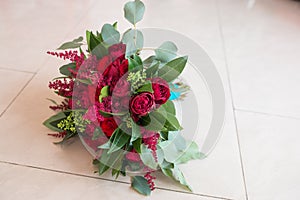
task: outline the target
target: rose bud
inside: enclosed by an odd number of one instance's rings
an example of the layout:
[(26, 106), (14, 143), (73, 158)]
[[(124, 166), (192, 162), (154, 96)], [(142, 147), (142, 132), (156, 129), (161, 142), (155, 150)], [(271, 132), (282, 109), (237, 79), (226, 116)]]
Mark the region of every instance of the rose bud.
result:
[(100, 121), (100, 126), (104, 134), (108, 137), (110, 137), (118, 126), (115, 121), (113, 117), (108, 117), (110, 118), (104, 118), (104, 119), (101, 123)]
[(158, 104), (163, 104), (169, 99), (170, 95), (170, 89), (168, 83), (164, 80), (158, 77), (156, 78), (154, 78), (150, 81), (152, 81), (152, 87), (154, 95), (155, 103)]
[(133, 115), (144, 116), (148, 114), (153, 107), (154, 105), (154, 97), (152, 93), (147, 92), (143, 92), (133, 97), (132, 98), (130, 101), (130, 110)]

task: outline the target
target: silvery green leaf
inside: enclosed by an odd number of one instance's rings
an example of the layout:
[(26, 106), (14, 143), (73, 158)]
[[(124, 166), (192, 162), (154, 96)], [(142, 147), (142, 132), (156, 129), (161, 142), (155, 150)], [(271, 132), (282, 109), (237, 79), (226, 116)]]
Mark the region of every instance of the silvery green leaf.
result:
[(131, 1), (125, 4), (124, 9), (124, 15), (127, 20), (132, 24), (134, 25), (138, 22), (142, 20), (145, 11), (145, 7), (143, 3), (139, 0), (134, 0), (136, 1)]

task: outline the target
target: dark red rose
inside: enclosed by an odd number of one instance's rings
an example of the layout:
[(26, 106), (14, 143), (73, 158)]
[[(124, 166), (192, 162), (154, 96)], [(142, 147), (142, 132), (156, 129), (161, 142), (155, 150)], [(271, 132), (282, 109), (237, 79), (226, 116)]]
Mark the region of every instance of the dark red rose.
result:
[(122, 60), (122, 61), (119, 68), (120, 72), (120, 75), (121, 77), (128, 72), (128, 61), (129, 60), (126, 59)]
[(108, 52), (109, 50), (109, 55), (111, 56), (112, 60), (116, 60), (118, 58), (123, 58), (124, 60), (126, 48), (126, 45), (122, 43), (117, 43), (119, 44), (115, 44), (109, 47)]
[(158, 104), (163, 104), (169, 99), (170, 95), (170, 89), (168, 83), (164, 80), (158, 77), (153, 79), (152, 80), (152, 88), (154, 92), (155, 103)]
[(107, 67), (103, 73), (103, 80), (105, 84), (111, 86), (111, 89), (113, 89), (115, 85), (118, 81), (120, 77), (119, 72), (118, 66), (112, 65), (111, 65)]
[(120, 97), (128, 96), (130, 92), (130, 86), (129, 82), (125, 79), (120, 79), (116, 85), (113, 91), (112, 90), (113, 96)]
[(133, 97), (132, 98), (130, 101), (130, 108), (131, 112), (133, 115), (144, 116), (153, 108), (154, 104), (154, 97), (152, 93), (147, 92), (143, 92)]
[(118, 126), (117, 125), (113, 117), (108, 117), (110, 118), (104, 118), (104, 119), (101, 123), (100, 121), (100, 126), (104, 134), (108, 137), (110, 137)]
[(97, 68), (98, 72), (103, 73), (106, 69), (112, 62), (111, 58), (108, 54), (107, 56), (105, 56), (99, 60)]

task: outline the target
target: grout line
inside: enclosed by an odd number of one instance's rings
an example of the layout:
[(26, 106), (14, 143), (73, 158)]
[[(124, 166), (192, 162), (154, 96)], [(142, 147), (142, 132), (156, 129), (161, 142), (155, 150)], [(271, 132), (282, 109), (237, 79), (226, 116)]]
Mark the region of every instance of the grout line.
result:
[(238, 145), (240, 161), (242, 172), (244, 187), (246, 200), (248, 200), (248, 192), (246, 182), (245, 172), (242, 155), (241, 148), (240, 139), (237, 124), (235, 109), (233, 95), (231, 84), (230, 76), (230, 72), (228, 62), (227, 54), (225, 45), (226, 45), (224, 36), (223, 27), (221, 22), (221, 16), (219, 4), (219, 0), (215, 0), (216, 7), (217, 9), (218, 21), (219, 31), (221, 39), (222, 45), (222, 49), (224, 57), (227, 75), (227, 79), (229, 87), (230, 95), (231, 99), (231, 103), (233, 110), (233, 115), (235, 128)]
[(0, 67), (0, 70), (4, 70), (18, 72), (27, 73), (32, 74), (36, 74), (36, 72), (33, 72), (24, 70), (20, 70), (12, 68)]
[[(28, 168), (35, 169), (43, 171), (53, 172), (54, 173), (65, 174), (73, 176), (88, 178), (93, 179), (101, 180), (105, 181), (114, 182), (127, 185), (130, 185), (130, 183), (128, 182), (116, 180), (111, 179), (103, 178), (99, 176), (98, 177), (94, 176), (81, 174), (59, 170), (51, 169), (42, 167), (32, 166), (34, 165), (21, 164), (13, 162), (5, 161), (0, 161), (0, 163), (5, 164)], [(194, 193), (193, 193), (171, 189), (159, 187), (156, 187), (156, 189), (170, 192), (174, 192), (178, 193), (187, 194), (195, 196), (206, 197), (213, 198), (219, 200), (234, 200), (232, 199), (222, 197), (218, 197), (209, 195)]]
[(251, 110), (240, 108), (236, 108), (234, 109), (235, 111), (244, 112), (256, 114), (271, 116), (276, 117), (284, 118), (289, 119), (300, 120), (300, 118), (298, 117), (296, 117), (284, 115), (279, 114), (271, 113), (264, 112)]
[(0, 114), (0, 118), (2, 117), (9, 108), (15, 101), (20, 95), (22, 92), (27, 86), (35, 76), (37, 74), (35, 73), (33, 74), (32, 74), (31, 78), (28, 80), (18, 93), (12, 100), (8, 105)]

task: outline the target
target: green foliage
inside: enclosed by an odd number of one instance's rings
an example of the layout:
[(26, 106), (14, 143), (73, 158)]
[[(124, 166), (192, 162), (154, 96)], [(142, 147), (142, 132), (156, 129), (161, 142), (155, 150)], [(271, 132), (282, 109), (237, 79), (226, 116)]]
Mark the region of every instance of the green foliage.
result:
[(82, 40), (83, 42), (83, 38), (81, 35), (80, 37), (69, 42), (67, 42), (61, 45), (57, 50), (64, 50), (68, 49), (79, 48), (82, 44), (83, 46)]
[(164, 79), (168, 82), (171, 82), (179, 76), (182, 72), (187, 62), (187, 56), (183, 56), (185, 57), (180, 57), (173, 60), (165, 64), (158, 72), (158, 76)]
[(139, 0), (134, 0), (136, 1), (131, 1), (125, 4), (124, 9), (124, 15), (127, 20), (132, 24), (134, 25), (138, 22), (142, 20), (145, 11), (145, 7), (143, 3)]
[(158, 164), (155, 160), (153, 156), (152, 151), (149, 149), (143, 144), (141, 144), (141, 153), (140, 155), (141, 159), (145, 165), (151, 168), (151, 169), (155, 169), (156, 170), (158, 166)]
[(64, 65), (59, 68), (60, 73), (63, 75), (70, 77), (72, 77), (72, 74), (69, 69), (75, 70), (76, 68), (76, 63), (71, 63)]
[(101, 35), (103, 39), (103, 40), (106, 44), (111, 45), (118, 43), (119, 43), (120, 37), (120, 33), (115, 29), (113, 25), (108, 24), (104, 24), (101, 31)]
[(125, 45), (126, 43), (126, 56), (127, 58), (131, 56), (132, 55), (136, 54), (136, 52), (143, 48), (144, 42), (144, 38), (142, 32), (136, 29), (129, 29), (123, 34), (122, 41)]
[(151, 190), (146, 179), (144, 177), (140, 176), (135, 176), (133, 177), (132, 178), (131, 183), (131, 187), (135, 190), (141, 194), (148, 196), (150, 195), (151, 191)]
[(161, 61), (162, 62), (168, 62), (175, 58), (178, 50), (176, 45), (172, 42), (170, 41), (166, 41), (168, 42), (165, 42), (156, 49), (155, 48), (156, 59)]
[(117, 128), (114, 132), (111, 138), (110, 139), (111, 144), (110, 148), (107, 153), (110, 154), (122, 148), (128, 143), (129, 143), (130, 139), (130, 135), (129, 135), (121, 130), (122, 129)]
[(43, 122), (43, 126), (44, 125), (48, 128), (54, 131), (60, 132), (63, 131), (63, 130), (57, 127), (57, 124), (61, 121), (67, 118), (67, 116), (64, 112), (60, 112), (52, 116), (48, 119)]
[(99, 97), (99, 102), (101, 103), (103, 98), (109, 96), (109, 86), (104, 86), (101, 90)]

